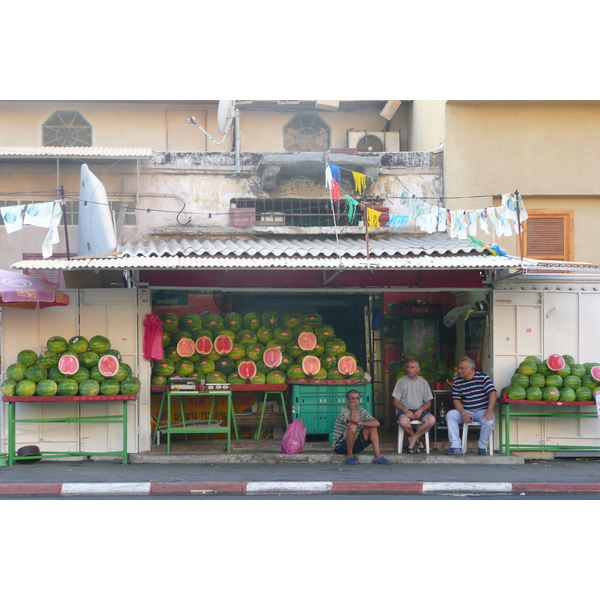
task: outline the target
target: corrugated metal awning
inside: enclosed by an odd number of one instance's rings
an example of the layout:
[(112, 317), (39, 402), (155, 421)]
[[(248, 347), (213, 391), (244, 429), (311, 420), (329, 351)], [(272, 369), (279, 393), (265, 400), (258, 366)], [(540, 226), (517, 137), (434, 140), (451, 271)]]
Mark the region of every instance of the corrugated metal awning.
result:
[(44, 146), (0, 146), (0, 159), (5, 158), (84, 158), (105, 158), (109, 159), (120, 158), (129, 158), (133, 159), (150, 158), (152, 155), (152, 149), (140, 147), (96, 147), (72, 146), (66, 147)]
[(333, 236), (295, 238), (291, 237), (209, 237), (193, 239), (178, 239), (168, 238), (124, 244), (117, 252), (107, 256), (93, 256), (68, 259), (23, 260), (13, 264), (11, 268), (29, 270), (38, 269), (87, 270), (105, 269), (124, 270), (214, 269), (290, 269), (363, 270), (433, 269), (452, 270), (470, 269), (565, 270), (575, 270), (599, 273), (600, 266), (583, 263), (548, 262), (509, 256), (496, 256), (481, 248), (474, 248), (469, 241), (453, 239), (443, 234), (405, 236), (395, 235), (374, 237), (369, 240), (368, 251), (364, 236), (346, 236), (338, 240)]

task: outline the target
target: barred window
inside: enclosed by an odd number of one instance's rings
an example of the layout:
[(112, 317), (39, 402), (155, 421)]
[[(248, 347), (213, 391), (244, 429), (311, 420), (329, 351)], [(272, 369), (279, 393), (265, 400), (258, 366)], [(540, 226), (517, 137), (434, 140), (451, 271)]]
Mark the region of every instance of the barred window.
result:
[(90, 123), (77, 111), (56, 111), (43, 125), (43, 146), (50, 146), (68, 147), (73, 146), (86, 146), (88, 147), (92, 145), (92, 129)]
[(283, 133), (284, 135), (283, 145), (285, 150), (291, 152), (327, 152), (330, 148), (330, 129), (318, 113), (302, 113), (293, 117), (284, 127)]

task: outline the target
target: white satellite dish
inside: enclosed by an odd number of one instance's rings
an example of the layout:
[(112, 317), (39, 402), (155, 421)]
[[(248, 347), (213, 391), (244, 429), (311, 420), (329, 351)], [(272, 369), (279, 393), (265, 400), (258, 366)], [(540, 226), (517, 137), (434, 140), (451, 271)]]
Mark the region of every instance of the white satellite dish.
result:
[(235, 100), (221, 100), (219, 102), (217, 116), (217, 124), (220, 133), (224, 135), (228, 132), (231, 127), (233, 121), (235, 108)]

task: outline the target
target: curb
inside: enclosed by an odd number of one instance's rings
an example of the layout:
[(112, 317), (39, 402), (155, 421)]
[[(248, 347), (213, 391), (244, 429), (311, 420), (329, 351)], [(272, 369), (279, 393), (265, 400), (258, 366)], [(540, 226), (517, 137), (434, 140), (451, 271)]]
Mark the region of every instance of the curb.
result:
[(320, 481), (300, 482), (140, 482), (118, 483), (74, 483), (52, 484), (0, 484), (0, 496), (117, 496), (180, 495), (232, 495), (236, 496), (278, 494), (298, 494), (361, 495), (488, 493), (510, 494), (539, 493), (600, 493), (600, 484), (479, 482), (339, 482)]

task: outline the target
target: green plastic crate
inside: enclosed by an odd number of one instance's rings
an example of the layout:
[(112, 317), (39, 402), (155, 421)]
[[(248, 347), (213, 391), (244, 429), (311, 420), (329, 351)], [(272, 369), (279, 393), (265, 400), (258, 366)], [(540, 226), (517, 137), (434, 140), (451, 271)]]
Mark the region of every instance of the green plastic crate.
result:
[(352, 389), (358, 389), (361, 394), (361, 406), (371, 414), (373, 414), (373, 399), (372, 384), (326, 385), (292, 384), (291, 399), (292, 420), (302, 418), (308, 434), (328, 434), (330, 443), (333, 443), (333, 433), (335, 421), (340, 411), (346, 404), (346, 392)]

